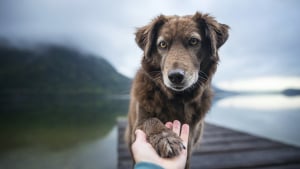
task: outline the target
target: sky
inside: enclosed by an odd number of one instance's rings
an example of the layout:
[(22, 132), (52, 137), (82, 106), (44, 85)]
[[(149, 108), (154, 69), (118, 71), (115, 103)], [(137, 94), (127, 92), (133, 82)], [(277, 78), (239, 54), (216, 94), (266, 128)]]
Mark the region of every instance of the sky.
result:
[[(49, 43), (65, 45), (75, 47), (85, 52), (104, 57), (121, 73), (129, 77), (133, 77), (140, 64), (142, 52), (134, 42), (136, 28), (146, 25), (155, 17), (160, 14), (169, 15), (190, 15), (198, 11), (211, 14), (221, 23), (225, 23), (231, 27), (228, 40), (219, 51), (221, 61), (213, 82), (219, 86), (225, 88), (241, 81), (252, 79), (251, 83), (261, 83), (262, 78), (272, 78), (283, 82), (276, 85), (281, 85), (287, 79), (294, 79), (294, 83), (299, 82), (300, 74), (300, 50), (298, 46), (300, 42), (300, 21), (300, 1), (294, 0), (202, 0), (189, 0), (185, 1), (179, 0), (130, 0), (124, 1), (114, 0), (10, 0), (0, 0), (0, 38), (4, 38), (21, 47), (29, 47), (41, 43)], [(277, 81), (266, 81), (271, 84)], [(300, 84), (295, 86), (300, 89)]]

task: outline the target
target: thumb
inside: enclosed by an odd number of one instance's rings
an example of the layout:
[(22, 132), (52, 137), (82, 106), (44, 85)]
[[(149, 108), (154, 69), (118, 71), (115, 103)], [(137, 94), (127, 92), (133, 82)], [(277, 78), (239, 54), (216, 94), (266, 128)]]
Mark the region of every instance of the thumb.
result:
[(146, 139), (146, 135), (142, 130), (138, 129), (135, 131), (136, 138), (136, 142), (147, 142)]

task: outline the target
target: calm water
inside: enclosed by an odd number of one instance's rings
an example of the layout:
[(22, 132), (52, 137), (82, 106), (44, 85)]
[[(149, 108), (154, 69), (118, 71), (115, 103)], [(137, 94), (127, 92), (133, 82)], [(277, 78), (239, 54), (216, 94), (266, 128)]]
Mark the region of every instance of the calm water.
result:
[(206, 121), (230, 128), (251, 133), (255, 135), (261, 136), (276, 140), (290, 144), (300, 146), (300, 133), (299, 135), (300, 127), (300, 96), (287, 97), (287, 96), (273, 94), (275, 95), (254, 95), (238, 96), (230, 97), (217, 101), (214, 106), (210, 112), (206, 117)]
[[(55, 169), (59, 168), (68, 169), (116, 169), (117, 154), (116, 149), (117, 143), (116, 118), (119, 116), (126, 116), (128, 100), (105, 99), (98, 96), (67, 96), (27, 97), (20, 97), (1, 100), (1, 131), (2, 137), (0, 143), (0, 169)], [(216, 101), (206, 118), (206, 121), (239, 130), (300, 146), (300, 96), (288, 97), (281, 95), (249, 95), (247, 96), (239, 96), (229, 97)]]

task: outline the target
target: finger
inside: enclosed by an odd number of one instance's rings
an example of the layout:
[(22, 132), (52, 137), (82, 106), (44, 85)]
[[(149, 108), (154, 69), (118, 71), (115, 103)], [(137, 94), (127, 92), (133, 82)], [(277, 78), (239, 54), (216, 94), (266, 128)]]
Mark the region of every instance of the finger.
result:
[(165, 125), (167, 128), (172, 129), (173, 123), (171, 122), (167, 122)]
[(142, 130), (138, 129), (135, 131), (136, 138), (135, 142), (146, 142), (146, 135)]
[(180, 133), (180, 127), (181, 125), (179, 121), (177, 120), (176, 119), (173, 123), (173, 132), (175, 132), (179, 137)]
[(181, 131), (181, 135), (180, 136), (183, 141), (184, 146), (187, 147), (188, 140), (189, 136), (189, 125), (187, 124), (183, 124), (182, 127)]

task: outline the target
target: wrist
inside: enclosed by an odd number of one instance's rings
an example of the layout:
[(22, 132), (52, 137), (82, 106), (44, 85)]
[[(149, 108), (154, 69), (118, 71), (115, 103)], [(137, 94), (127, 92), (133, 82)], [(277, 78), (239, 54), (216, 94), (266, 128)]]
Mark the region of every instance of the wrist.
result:
[(142, 161), (137, 163), (136, 163), (134, 167), (134, 169), (164, 169), (163, 167), (157, 164), (149, 162)]

